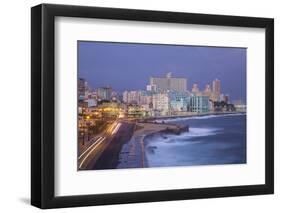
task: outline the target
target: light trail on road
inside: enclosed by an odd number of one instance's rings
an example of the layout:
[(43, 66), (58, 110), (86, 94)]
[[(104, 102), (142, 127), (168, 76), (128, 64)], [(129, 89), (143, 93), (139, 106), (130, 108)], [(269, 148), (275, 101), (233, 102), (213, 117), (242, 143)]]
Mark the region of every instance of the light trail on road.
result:
[(107, 130), (106, 132), (108, 133), (112, 133), (113, 129), (115, 128), (118, 123), (115, 121)]
[(113, 139), (119, 130), (123, 123), (116, 121), (109, 125), (108, 127), (99, 138), (85, 150), (78, 158), (78, 159), (80, 162), (78, 167), (79, 169), (88, 167), (89, 162), (94, 162), (98, 159), (100, 155), (108, 145)]
[(99, 137), (95, 142), (82, 153), (78, 158), (79, 159), (91, 148), (103, 137)]
[(96, 145), (92, 148), (91, 152), (90, 150), (89, 152), (84, 158), (80, 164), (79, 167), (80, 169), (85, 161), (94, 150), (107, 138), (103, 137), (99, 140), (100, 141), (94, 144)]
[(115, 127), (113, 131), (112, 130), (112, 135), (116, 133), (119, 129), (121, 125), (121, 123), (118, 123)]

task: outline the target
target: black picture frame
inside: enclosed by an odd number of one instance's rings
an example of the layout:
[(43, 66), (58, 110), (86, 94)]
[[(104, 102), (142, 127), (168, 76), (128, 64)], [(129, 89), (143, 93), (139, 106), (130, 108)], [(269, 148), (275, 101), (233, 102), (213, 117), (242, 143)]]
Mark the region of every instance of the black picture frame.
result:
[[(45, 209), (50, 208), (85, 206), (128, 203), (148, 202), (204, 198), (215, 198), (219, 197), (270, 194), (274, 193), (274, 20), (270, 18), (263, 18), (217, 15), (140, 10), (106, 8), (98, 7), (76, 6), (46, 4), (42, 4), (31, 8), (31, 204), (37, 207)], [(266, 104), (266, 108), (265, 112), (266, 116), (265, 157), (265, 184), (259, 185), (235, 186), (216, 187), (212, 188), (184, 189), (156, 191), (105, 194), (62, 196), (57, 198), (54, 194), (55, 184), (54, 157), (55, 109), (54, 61), (55, 57), (54, 50), (54, 21), (57, 16), (109, 19), (154, 22), (191, 24), (264, 28), (266, 33), (265, 64)]]

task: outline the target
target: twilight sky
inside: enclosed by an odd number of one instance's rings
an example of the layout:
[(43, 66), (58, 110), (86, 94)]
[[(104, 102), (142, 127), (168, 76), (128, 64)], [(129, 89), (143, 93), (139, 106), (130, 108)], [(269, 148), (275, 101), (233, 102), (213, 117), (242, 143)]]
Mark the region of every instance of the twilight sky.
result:
[(211, 85), (213, 80), (217, 78), (221, 80), (221, 92), (225, 94), (229, 94), (231, 100), (236, 100), (240, 99), (246, 101), (246, 48), (222, 48), (214, 47), (192, 46), (159, 45), (143, 44), (121, 43), (78, 41), (78, 76), (84, 78), (93, 89), (104, 86), (111, 86), (114, 91), (122, 92), (125, 90), (145, 90), (151, 76), (165, 76), (167, 72), (172, 72), (172, 77), (186, 77), (188, 83), (187, 87), (189, 91), (195, 82), (199, 85), (200, 90), (204, 89), (207, 83)]

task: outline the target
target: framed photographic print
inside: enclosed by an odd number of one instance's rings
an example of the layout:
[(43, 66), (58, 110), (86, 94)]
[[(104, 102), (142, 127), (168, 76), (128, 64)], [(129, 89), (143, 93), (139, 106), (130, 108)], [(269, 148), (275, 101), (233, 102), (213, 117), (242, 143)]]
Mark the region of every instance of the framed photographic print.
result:
[(41, 208), (51, 208), (143, 202), (265, 194), (273, 194), (274, 187), (274, 20), (269, 18), (245, 17), (107, 8), (43, 4), (31, 8), (31, 41), (32, 111), (31, 204)]

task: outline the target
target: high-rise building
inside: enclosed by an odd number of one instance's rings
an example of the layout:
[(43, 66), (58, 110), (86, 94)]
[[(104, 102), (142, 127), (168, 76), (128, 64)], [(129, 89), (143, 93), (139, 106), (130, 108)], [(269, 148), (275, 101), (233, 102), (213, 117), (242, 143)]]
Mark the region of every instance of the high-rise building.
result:
[(219, 99), (221, 91), (221, 84), (220, 80), (216, 79), (213, 81), (213, 86), (212, 84), (213, 88), (213, 92), (212, 90), (214, 98), (217, 100)]
[(185, 78), (178, 78), (172, 77), (172, 75), (171, 73), (167, 73), (166, 77), (151, 77), (150, 80), (150, 85), (154, 85), (156, 86), (156, 90), (159, 92), (175, 91), (184, 92), (187, 90), (187, 79)]
[(107, 101), (111, 100), (112, 88), (110, 87), (101, 87), (97, 89), (97, 93), (98, 99), (103, 100), (109, 100)]

